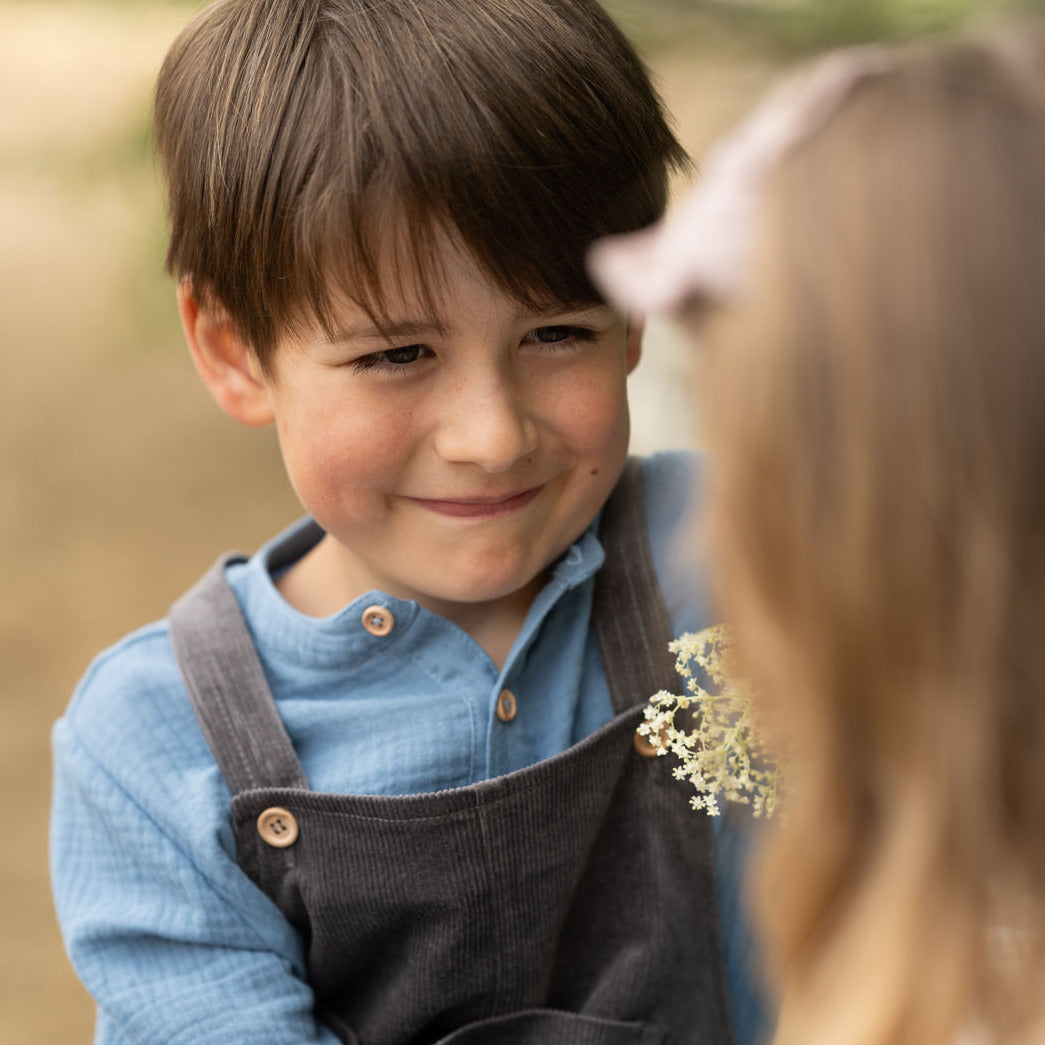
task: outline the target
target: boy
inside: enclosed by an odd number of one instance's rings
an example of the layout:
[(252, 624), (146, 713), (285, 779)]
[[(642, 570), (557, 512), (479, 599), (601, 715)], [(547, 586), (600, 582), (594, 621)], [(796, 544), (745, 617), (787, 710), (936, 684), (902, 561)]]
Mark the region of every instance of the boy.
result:
[[(99, 1004), (98, 1041), (405, 1042), (726, 1042), (750, 1007), (738, 957), (723, 965), (708, 826), (691, 814), (665, 763), (636, 754), (632, 739), (645, 697), (671, 680), (667, 632), (703, 623), (684, 583), (664, 587), (673, 618), (665, 621), (644, 535), (646, 520), (661, 582), (689, 471), (674, 458), (650, 463), (619, 485), (629, 438), (624, 378), (638, 360), (640, 331), (601, 303), (583, 271), (584, 250), (595, 237), (644, 226), (663, 211), (668, 171), (685, 163), (639, 61), (594, 0), (301, 0), (219, 0), (181, 34), (161, 71), (156, 98), (157, 141), (169, 186), (172, 233), (168, 258), (190, 351), (201, 379), (227, 414), (248, 425), (275, 424), (289, 477), (310, 516), (248, 560), (223, 561), (161, 622), (131, 636), (96, 661), (55, 732), (56, 779), (51, 851), (56, 900), (71, 958)], [(719, 885), (727, 934), (735, 931), (732, 868), (719, 846)]]

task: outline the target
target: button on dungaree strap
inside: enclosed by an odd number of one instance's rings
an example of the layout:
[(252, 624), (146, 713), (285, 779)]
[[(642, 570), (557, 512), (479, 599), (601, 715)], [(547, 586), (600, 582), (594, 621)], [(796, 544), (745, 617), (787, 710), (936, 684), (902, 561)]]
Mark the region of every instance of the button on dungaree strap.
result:
[(292, 845), (297, 839), (299, 830), (296, 818), (285, 808), (276, 806), (267, 808), (259, 815), (256, 822), (258, 834), (267, 845), (276, 848), (286, 848)]

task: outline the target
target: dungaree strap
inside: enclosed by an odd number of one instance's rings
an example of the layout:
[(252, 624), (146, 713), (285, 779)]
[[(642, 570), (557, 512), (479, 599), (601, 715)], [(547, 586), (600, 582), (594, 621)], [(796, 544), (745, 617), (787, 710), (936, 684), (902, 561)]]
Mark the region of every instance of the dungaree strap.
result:
[(603, 511), (600, 534), (605, 553), (605, 563), (597, 575), (592, 620), (598, 648), (615, 712), (620, 714), (663, 689), (670, 690), (678, 684), (673, 657), (667, 647), (672, 636), (670, 624), (657, 581), (649, 546), (642, 483), (641, 459), (629, 457), (622, 475)]
[(308, 788), (307, 780), (276, 707), (255, 648), (235, 596), (225, 577), (225, 567), (243, 556), (223, 555), (194, 587), (174, 604), (169, 617), (172, 647), (191, 702), (213, 756), (232, 794), (261, 787)]

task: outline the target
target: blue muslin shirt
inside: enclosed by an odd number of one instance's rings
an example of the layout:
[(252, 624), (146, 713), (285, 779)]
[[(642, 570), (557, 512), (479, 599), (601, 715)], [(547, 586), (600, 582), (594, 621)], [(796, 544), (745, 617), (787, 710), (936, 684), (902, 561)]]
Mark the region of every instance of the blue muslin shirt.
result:
[[(55, 775), (51, 835), (51, 866), (56, 907), (70, 958), (99, 1007), (95, 1043), (223, 1043), (337, 1043), (314, 1018), (302, 939), (280, 912), (237, 866), (229, 809), (230, 795), (200, 731), (179, 677), (164, 621), (130, 635), (95, 660), (53, 733)], [(329, 618), (306, 618), (281, 599), (267, 566), (274, 540), (247, 561), (227, 569), (278, 707), (313, 790), (396, 795), (458, 787), (519, 769), (562, 751), (611, 720), (612, 706), (589, 624), (595, 574), (604, 560), (595, 523), (555, 564), (500, 672), (469, 634), (416, 604), (372, 590)], [(653, 560), (675, 634), (707, 625), (701, 589), (672, 538), (690, 522), (686, 503), (699, 465), (690, 455), (660, 454), (644, 461), (645, 498)], [(727, 975), (738, 1045), (755, 1045), (760, 1036), (761, 1013), (738, 891), (746, 828), (727, 816), (715, 823), (716, 867)], [(370, 634), (360, 621), (365, 608), (377, 604), (392, 612), (395, 627), (384, 637)], [(516, 695), (517, 714), (509, 724), (497, 718), (496, 701), (504, 688)]]

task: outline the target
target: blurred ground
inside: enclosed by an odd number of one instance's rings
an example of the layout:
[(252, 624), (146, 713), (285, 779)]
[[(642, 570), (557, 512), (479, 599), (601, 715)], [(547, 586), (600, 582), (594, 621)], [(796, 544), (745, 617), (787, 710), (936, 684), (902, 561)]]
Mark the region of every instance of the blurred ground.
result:
[[(46, 862), (49, 767), (48, 732), (93, 653), (141, 623), (159, 616), (223, 548), (253, 547), (298, 514), (271, 438), (227, 423), (196, 384), (177, 332), (172, 289), (162, 275), (163, 225), (158, 184), (150, 159), (147, 136), (149, 87), (163, 53), (191, 8), (177, 3), (0, 2), (0, 468), (3, 595), (0, 601), (0, 790), (7, 797), (0, 846), (0, 894), (8, 911), (0, 960), (0, 1041), (36, 1045), (89, 1041), (93, 1008), (65, 960), (50, 904)], [(648, 55), (686, 143), (696, 156), (763, 88), (772, 70), (768, 61), (704, 46), (672, 44), (671, 25), (663, 25)], [(636, 449), (689, 443), (684, 358), (663, 331), (653, 336), (634, 381)], [(624, 13), (636, 28), (646, 9), (632, 3)]]

